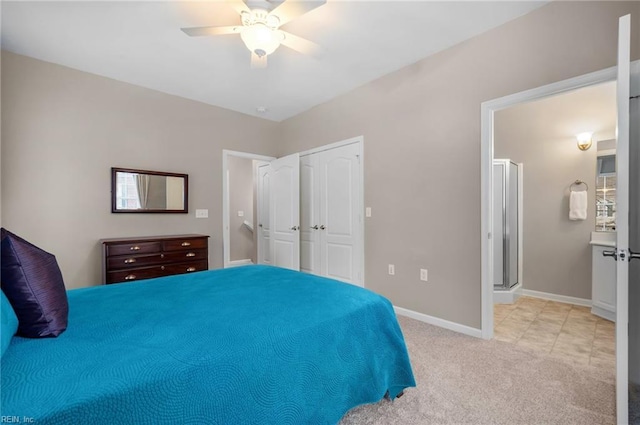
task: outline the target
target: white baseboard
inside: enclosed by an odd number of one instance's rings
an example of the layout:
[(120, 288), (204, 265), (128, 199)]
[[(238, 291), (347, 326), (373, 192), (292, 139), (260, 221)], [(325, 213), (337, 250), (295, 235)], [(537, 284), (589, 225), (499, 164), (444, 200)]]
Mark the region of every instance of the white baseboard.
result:
[(554, 294), (538, 291), (523, 289), (522, 291), (522, 295), (531, 297), (544, 299), (554, 301), (588, 307), (592, 306), (592, 300), (568, 296)]
[(410, 310), (401, 307), (393, 306), (396, 314), (404, 316), (430, 324), (436, 326), (467, 335), (479, 338), (483, 337), (481, 330), (446, 320)]
[(237, 260), (231, 261), (228, 263), (228, 267), (234, 267), (248, 265), (253, 264), (253, 261), (250, 259), (244, 259), (240, 260)]
[(594, 303), (592, 306), (591, 310), (592, 314), (593, 314), (606, 319), (615, 323), (616, 319), (616, 312), (605, 306), (597, 304), (599, 303)]
[(514, 287), (507, 290), (494, 289), (493, 294), (494, 304), (513, 304), (522, 294), (522, 285), (519, 283), (514, 286)]

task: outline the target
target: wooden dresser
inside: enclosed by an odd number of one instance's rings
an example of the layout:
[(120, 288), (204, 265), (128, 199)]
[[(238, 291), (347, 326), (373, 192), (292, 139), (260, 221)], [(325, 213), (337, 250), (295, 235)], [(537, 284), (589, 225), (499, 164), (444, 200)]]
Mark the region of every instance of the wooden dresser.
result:
[(208, 236), (195, 234), (148, 237), (102, 239), (103, 253), (103, 283), (108, 284), (200, 271), (208, 270)]

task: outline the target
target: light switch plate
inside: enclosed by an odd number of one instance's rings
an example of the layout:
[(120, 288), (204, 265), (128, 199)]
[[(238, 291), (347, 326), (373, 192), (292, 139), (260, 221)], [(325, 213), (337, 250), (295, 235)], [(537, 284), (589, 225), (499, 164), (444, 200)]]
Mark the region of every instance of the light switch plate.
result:
[(366, 207), (365, 212), (365, 216), (367, 217), (371, 217), (371, 207)]
[(243, 217), (244, 215), (244, 211), (238, 211), (237, 213), (238, 217)]
[(195, 212), (195, 217), (198, 218), (208, 218), (208, 209), (196, 209)]
[(428, 270), (426, 269), (420, 269), (420, 280), (425, 282), (428, 281)]

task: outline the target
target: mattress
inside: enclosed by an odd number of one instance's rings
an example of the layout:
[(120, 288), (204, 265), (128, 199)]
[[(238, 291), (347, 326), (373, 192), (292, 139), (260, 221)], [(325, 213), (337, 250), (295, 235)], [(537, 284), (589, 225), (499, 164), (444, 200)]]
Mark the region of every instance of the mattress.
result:
[(386, 393), (392, 397), (415, 383), (404, 340), (391, 304), (387, 299), (366, 289), (316, 276), (268, 266), (241, 267), (68, 291), (69, 309), (69, 328), (57, 338), (33, 339), (14, 337), (2, 359), (1, 415), (28, 418), (43, 424), (328, 424), (337, 423), (348, 410), (360, 404), (379, 401)]

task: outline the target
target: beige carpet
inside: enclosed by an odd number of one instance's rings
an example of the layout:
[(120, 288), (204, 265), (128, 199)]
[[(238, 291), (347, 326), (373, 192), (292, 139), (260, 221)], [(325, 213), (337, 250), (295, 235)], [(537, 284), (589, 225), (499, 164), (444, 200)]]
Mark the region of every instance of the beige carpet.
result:
[(384, 400), (379, 403), (357, 407), (346, 414), (339, 425), (386, 424), (507, 424), (511, 425), (574, 424), (615, 424), (614, 374), (612, 370), (577, 364), (534, 352), (505, 342), (483, 340), (459, 334), (404, 317), (399, 317), (413, 366), (417, 387), (406, 390), (404, 396), (391, 402)]

